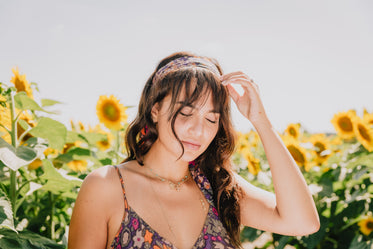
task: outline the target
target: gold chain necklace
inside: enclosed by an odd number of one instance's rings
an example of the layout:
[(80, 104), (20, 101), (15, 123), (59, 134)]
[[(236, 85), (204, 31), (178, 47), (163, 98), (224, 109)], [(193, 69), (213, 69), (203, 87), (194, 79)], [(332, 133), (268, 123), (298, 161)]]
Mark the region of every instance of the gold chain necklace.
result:
[[(152, 184), (149, 178), (149, 180), (148, 182), (151, 188), (156, 199), (161, 210), (163, 216), (167, 223), (169, 230), (171, 233), (176, 243), (176, 236), (168, 219), (165, 213), (163, 206), (160, 201), (154, 189)], [(197, 183), (197, 187), (200, 195), (199, 199), (203, 210), (205, 212), (207, 209), (204, 199), (204, 196), (200, 189), (199, 188)], [(181, 184), (184, 183), (188, 178), (189, 180), (189, 174), (188, 174), (180, 181), (177, 183), (181, 183), (178, 185), (170, 181), (168, 181), (172, 183), (176, 186), (175, 187), (178, 192), (180, 189)], [(165, 179), (156, 174), (151, 168), (148, 168), (150, 171), (160, 179), (163, 181), (167, 181), (169, 180)], [(177, 185), (178, 187), (177, 189), (176, 187)], [(172, 186), (170, 185), (169, 185), (170, 187)]]
[(150, 168), (146, 168), (150, 170), (150, 172), (163, 182), (167, 182), (170, 188), (177, 191), (180, 191), (182, 184), (186, 182), (189, 178), (189, 170), (187, 174), (179, 181), (175, 183), (170, 180), (167, 179), (162, 177), (155, 172)]
[(149, 180), (149, 184), (151, 188), (161, 210), (162, 214), (168, 225), (169, 230), (171, 233), (175, 242), (176, 242), (176, 235), (175, 235), (173, 230), (169, 222), (165, 213), (162, 205), (153, 187), (151, 181), (150, 183), (150, 178)]

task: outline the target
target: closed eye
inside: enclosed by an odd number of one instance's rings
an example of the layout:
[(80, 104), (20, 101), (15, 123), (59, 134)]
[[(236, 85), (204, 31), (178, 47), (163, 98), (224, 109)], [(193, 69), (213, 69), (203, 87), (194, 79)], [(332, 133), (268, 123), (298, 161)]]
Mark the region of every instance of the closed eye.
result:
[(188, 117), (192, 115), (193, 114), (188, 114), (180, 112), (179, 113), (183, 116)]
[(218, 122), (217, 121), (209, 119), (206, 119), (207, 121), (214, 124)]

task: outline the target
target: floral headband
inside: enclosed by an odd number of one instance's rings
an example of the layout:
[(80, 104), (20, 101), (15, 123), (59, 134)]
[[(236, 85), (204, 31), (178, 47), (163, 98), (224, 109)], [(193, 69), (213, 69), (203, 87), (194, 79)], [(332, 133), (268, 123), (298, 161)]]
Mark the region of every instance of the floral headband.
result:
[(211, 71), (217, 75), (220, 75), (220, 73), (215, 65), (210, 61), (201, 57), (197, 57), (183, 56), (173, 60), (161, 68), (157, 71), (153, 78), (153, 84), (164, 78), (168, 73), (176, 71), (182, 68), (189, 68), (198, 67), (207, 69)]

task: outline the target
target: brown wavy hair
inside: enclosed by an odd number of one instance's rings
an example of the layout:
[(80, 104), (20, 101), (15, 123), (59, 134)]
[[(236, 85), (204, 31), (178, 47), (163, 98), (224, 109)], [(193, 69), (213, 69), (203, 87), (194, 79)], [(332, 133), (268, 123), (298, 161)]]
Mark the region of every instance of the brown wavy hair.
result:
[[(167, 96), (171, 94), (171, 101), (169, 119), (173, 133), (180, 144), (184, 153), (184, 148), (174, 129), (174, 124), (177, 116), (183, 107), (193, 104), (194, 102), (211, 94), (213, 101), (214, 108), (220, 113), (219, 126), (216, 136), (204, 153), (199, 156), (195, 161), (210, 182), (213, 192), (214, 203), (217, 208), (220, 218), (229, 235), (232, 244), (241, 248), (240, 237), (240, 207), (238, 201), (240, 191), (236, 184), (232, 173), (230, 157), (233, 153), (235, 145), (235, 138), (231, 120), (230, 107), (230, 99), (226, 87), (222, 85), (217, 75), (209, 70), (197, 67), (182, 69), (168, 73), (164, 78), (157, 82), (153, 83), (153, 77), (158, 70), (174, 59), (185, 56), (197, 56), (187, 52), (177, 52), (161, 60), (155, 70), (147, 81), (143, 90), (140, 101), (136, 118), (129, 126), (127, 130), (125, 139), (128, 157), (124, 161), (136, 160), (142, 166), (144, 157), (158, 137), (156, 125), (152, 119), (151, 111), (153, 106), (157, 103), (162, 104), (163, 99)], [(214, 63), (222, 76), (222, 71), (220, 66), (216, 60), (205, 57), (204, 58)], [(176, 102), (181, 96), (184, 99), (182, 104), (176, 108)]]

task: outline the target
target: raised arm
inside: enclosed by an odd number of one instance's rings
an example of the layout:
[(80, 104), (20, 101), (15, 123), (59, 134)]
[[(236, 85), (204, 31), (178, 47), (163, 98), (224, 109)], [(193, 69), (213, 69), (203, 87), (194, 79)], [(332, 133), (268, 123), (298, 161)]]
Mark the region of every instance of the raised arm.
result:
[[(275, 194), (267, 192), (252, 185), (237, 174), (235, 176), (239, 185), (243, 190), (243, 196), (240, 201), (241, 209), (241, 218), (242, 224), (259, 229), (286, 235), (304, 235), (316, 232), (320, 228), (319, 219), (315, 205), (311, 194), (299, 168), (284, 144), (271, 124), (265, 112), (263, 105), (259, 96), (258, 87), (248, 76), (241, 72), (234, 72), (222, 76), (222, 83), (226, 85), (233, 100), (242, 114), (253, 124), (261, 139), (270, 166), (275, 192)], [(231, 84), (240, 84), (244, 90), (244, 94), (240, 96)]]

